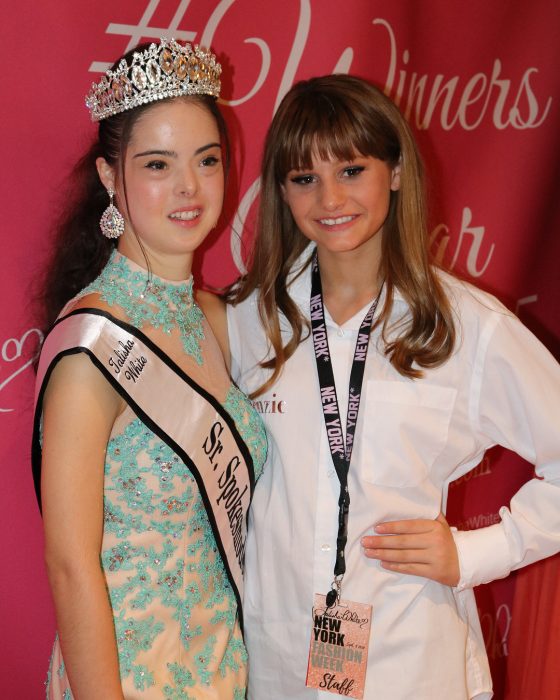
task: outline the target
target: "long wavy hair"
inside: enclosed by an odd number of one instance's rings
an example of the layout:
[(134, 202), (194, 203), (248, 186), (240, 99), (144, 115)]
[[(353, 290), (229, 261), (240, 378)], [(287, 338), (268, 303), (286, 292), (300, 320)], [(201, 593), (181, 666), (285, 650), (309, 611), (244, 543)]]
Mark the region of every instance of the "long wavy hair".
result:
[[(97, 173), (96, 160), (102, 156), (110, 166), (116, 167), (117, 176), (122, 182), (126, 199), (126, 182), (123, 168), (127, 150), (135, 124), (144, 113), (165, 102), (179, 100), (198, 103), (214, 117), (220, 134), (226, 175), (229, 167), (230, 153), (228, 134), (226, 124), (214, 98), (205, 94), (172, 98), (136, 107), (100, 121), (97, 138), (71, 172), (64, 197), (69, 203), (56, 225), (52, 254), (41, 282), (42, 289), (39, 295), (41, 323), (45, 331), (49, 329), (64, 305), (99, 275), (118, 242), (114, 239), (108, 239), (101, 234), (98, 221), (109, 202), (106, 189), (102, 184)], [(148, 48), (150, 43), (143, 43), (126, 53), (113, 64), (113, 71), (124, 57), (130, 64), (134, 53)]]
[[(289, 294), (287, 281), (294, 264), (310, 242), (298, 228), (280, 190), (289, 171), (311, 168), (314, 155), (323, 159), (351, 160), (357, 153), (383, 160), (393, 169), (400, 162), (400, 189), (391, 192), (389, 210), (384, 226), (380, 275), (385, 281), (385, 301), (374, 327), (381, 325), (385, 354), (398, 372), (407, 377), (420, 378), (423, 369), (441, 365), (451, 354), (455, 340), (455, 329), (450, 304), (429, 258), (423, 166), (410, 128), (396, 106), (377, 88), (363, 79), (346, 75), (330, 75), (296, 83), (285, 96), (274, 117), (266, 137), (262, 162), (260, 199), (255, 239), (250, 256), (248, 272), (229, 296), (233, 304), (241, 302), (256, 290), (260, 317), (273, 351), (272, 359), (262, 362), (262, 367), (273, 370), (269, 380), (253, 394), (258, 395), (274, 384), (284, 365), (307, 334), (309, 326)], [(390, 324), (395, 289), (399, 289), (411, 312), (396, 328)], [(284, 315), (291, 327), (291, 337), (284, 346), (280, 330), (280, 312)]]

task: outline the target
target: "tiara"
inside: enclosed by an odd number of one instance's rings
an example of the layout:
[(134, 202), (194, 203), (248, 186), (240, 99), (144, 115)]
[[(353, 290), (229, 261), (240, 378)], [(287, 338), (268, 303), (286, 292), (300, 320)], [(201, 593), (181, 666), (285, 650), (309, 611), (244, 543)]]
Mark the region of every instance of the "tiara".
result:
[(92, 121), (98, 121), (130, 109), (158, 100), (185, 95), (208, 95), (219, 98), (221, 67), (214, 54), (198, 46), (187, 43), (183, 46), (174, 39), (162, 39), (159, 44), (153, 43), (145, 50), (134, 53), (130, 64), (123, 58), (115, 70), (109, 69), (98, 83), (93, 83), (90, 91), (86, 97), (86, 106), (90, 110)]

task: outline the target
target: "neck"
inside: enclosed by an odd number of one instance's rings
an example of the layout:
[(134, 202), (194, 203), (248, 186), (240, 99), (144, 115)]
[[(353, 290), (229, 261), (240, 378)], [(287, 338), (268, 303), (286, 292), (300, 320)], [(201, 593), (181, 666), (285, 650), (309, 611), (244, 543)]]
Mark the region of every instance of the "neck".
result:
[(378, 295), (383, 280), (380, 277), (380, 255), (364, 254), (365, 250), (358, 250), (332, 254), (319, 247), (318, 255), (324, 303), (335, 323), (342, 325)]
[(167, 254), (154, 251), (145, 245), (141, 247), (138, 241), (135, 237), (130, 238), (123, 236), (119, 241), (117, 248), (119, 253), (125, 256), (144, 269), (150, 268), (151, 272), (159, 277), (172, 281), (180, 281), (185, 280), (191, 276), (193, 253), (188, 253), (180, 255), (176, 254)]

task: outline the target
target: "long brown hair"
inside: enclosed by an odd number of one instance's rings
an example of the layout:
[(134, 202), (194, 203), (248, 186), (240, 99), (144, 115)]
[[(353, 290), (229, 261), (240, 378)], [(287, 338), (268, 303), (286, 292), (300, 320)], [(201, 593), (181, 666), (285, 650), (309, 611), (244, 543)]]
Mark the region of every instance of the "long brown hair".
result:
[[(422, 377), (422, 369), (440, 365), (451, 355), (456, 337), (451, 308), (437, 275), (429, 260), (423, 167), (411, 130), (396, 106), (377, 88), (359, 77), (344, 75), (330, 75), (299, 82), (286, 94), (273, 119), (266, 138), (262, 163), (260, 204), (257, 220), (257, 232), (250, 259), (249, 270), (229, 299), (235, 304), (242, 301), (257, 289), (259, 314), (275, 356), (261, 365), (274, 371), (269, 379), (254, 395), (262, 393), (276, 381), (284, 365), (304, 337), (308, 324), (289, 294), (286, 280), (295, 262), (310, 242), (299, 230), (280, 192), (289, 170), (311, 168), (313, 155), (325, 159), (352, 160), (356, 153), (381, 159), (392, 168), (400, 163), (400, 189), (391, 192), (389, 211), (384, 227), (380, 275), (385, 279), (386, 299), (375, 326), (381, 325), (385, 354), (400, 374), (412, 378)], [(410, 315), (396, 328), (389, 325), (396, 288), (410, 307)], [(291, 326), (292, 336), (285, 346), (281, 340), (279, 311), (285, 316)]]

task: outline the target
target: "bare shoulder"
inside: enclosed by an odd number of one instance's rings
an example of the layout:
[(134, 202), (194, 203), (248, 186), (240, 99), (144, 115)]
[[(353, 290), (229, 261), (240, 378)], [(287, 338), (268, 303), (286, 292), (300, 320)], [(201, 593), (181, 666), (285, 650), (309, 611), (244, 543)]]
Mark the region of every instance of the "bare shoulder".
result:
[(228, 340), (226, 306), (224, 300), (215, 294), (202, 290), (196, 290), (195, 295), (197, 302), (204, 314), (219, 344), (225, 359), (228, 370), (230, 365), (229, 345)]
[(74, 353), (61, 358), (54, 369), (48, 383), (44, 401), (45, 405), (63, 405), (65, 411), (74, 412), (78, 405), (85, 406), (103, 407), (104, 414), (108, 417), (108, 421), (112, 423), (123, 407), (123, 400), (91, 361), (85, 353)]

